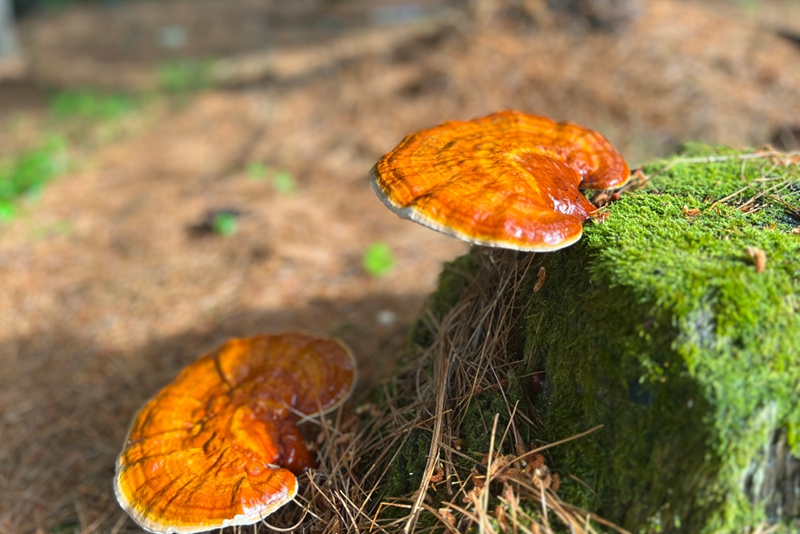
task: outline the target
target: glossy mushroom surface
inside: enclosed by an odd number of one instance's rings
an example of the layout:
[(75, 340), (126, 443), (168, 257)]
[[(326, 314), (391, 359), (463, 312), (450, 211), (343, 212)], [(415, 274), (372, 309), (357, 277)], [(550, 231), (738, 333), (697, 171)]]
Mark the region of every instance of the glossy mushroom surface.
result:
[(349, 396), (355, 381), (355, 363), (350, 351), (336, 340), (316, 338), (300, 334), (285, 334), (232, 340), (185, 368), (176, 379), (146, 404), (136, 416), (117, 464), (114, 485), (118, 501), (139, 525), (151, 532), (166, 533), (192, 533), (229, 526), (254, 524), (295, 497), (297, 489), (296, 475), (315, 465), (315, 458), (308, 450), (296, 424), (300, 414), (310, 415), (331, 410), (339, 405)]
[(503, 111), (467, 122), (452, 121), (408, 136), (391, 152), (382, 157), (370, 172), (373, 188), (384, 203), (398, 215), (474, 244), (528, 251), (548, 251), (566, 247), (579, 239), (582, 233), (582, 223), (597, 209), (580, 193), (579, 188), (602, 189), (620, 187), (629, 179), (629, 169), (623, 158), (601, 134), (568, 122), (558, 123), (546, 118), (515, 111)]

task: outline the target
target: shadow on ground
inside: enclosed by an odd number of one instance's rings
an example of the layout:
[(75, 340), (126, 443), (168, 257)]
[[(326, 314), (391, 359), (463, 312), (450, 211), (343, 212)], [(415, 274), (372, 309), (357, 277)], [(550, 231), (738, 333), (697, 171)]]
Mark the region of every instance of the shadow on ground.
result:
[[(0, 391), (21, 387), (29, 391), (49, 391), (48, 397), (29, 396), (25, 402), (8, 406), (0, 392), (0, 432), (3, 442), (0, 475), (9, 489), (0, 495), (0, 510), (4, 510), (0, 531), (20, 534), (44, 528), (54, 531), (69, 529), (123, 532), (134, 526), (114, 500), (111, 484), (115, 462), (131, 419), (142, 404), (176, 376), (180, 369), (231, 337), (295, 330), (340, 337), (353, 349), (361, 365), (355, 401), (392, 368), (403, 345), (408, 327), (424, 297), (420, 295), (403, 296), (374, 295), (357, 302), (314, 301), (302, 309), (279, 311), (246, 311), (215, 324), (119, 352), (105, 351), (91, 340), (75, 334), (66, 321), (30, 336), (0, 346), (0, 352), (18, 361), (13, 375), (4, 374), (0, 382)], [(387, 319), (385, 310), (393, 310), (397, 316), (392, 324), (377, 324), (376, 317)]]

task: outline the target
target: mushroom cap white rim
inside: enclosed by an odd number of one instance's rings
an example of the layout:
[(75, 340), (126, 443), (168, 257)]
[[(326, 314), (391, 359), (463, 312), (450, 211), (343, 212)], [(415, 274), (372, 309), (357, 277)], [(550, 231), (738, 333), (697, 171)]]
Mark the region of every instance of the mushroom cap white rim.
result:
[(573, 237), (559, 241), (551, 245), (546, 243), (538, 243), (534, 245), (526, 246), (515, 242), (495, 239), (485, 240), (468, 235), (449, 226), (441, 224), (420, 212), (413, 207), (402, 206), (394, 203), (378, 184), (377, 164), (369, 171), (370, 181), (373, 189), (384, 205), (401, 218), (413, 221), (424, 226), (449, 236), (454, 237), (474, 245), (507, 249), (528, 252), (550, 252), (571, 246), (581, 238), (582, 230)]
[(136, 512), (131, 505), (119, 486), (119, 479), (120, 463), (118, 459), (114, 481), (114, 488), (116, 497), (120, 505), (142, 529), (155, 534), (191, 534), (210, 531), (232, 526), (248, 526), (259, 522), (295, 498), (297, 491), (297, 484), (287, 494), (285, 498), (264, 509), (246, 509), (244, 514), (239, 514), (230, 519), (226, 519), (217, 524), (202, 525), (166, 526), (152, 521)]

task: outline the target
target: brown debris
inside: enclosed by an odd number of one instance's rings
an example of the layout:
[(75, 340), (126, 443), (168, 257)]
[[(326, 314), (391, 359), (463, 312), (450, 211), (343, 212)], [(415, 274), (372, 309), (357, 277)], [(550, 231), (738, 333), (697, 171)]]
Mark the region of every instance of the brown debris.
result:
[(696, 216), (700, 214), (702, 210), (695, 208), (688, 208), (688, 206), (683, 206), (682, 210), (683, 214), (691, 218)]
[(350, 432), (342, 434), (334, 439), (334, 444), (340, 446), (346, 445), (354, 438), (354, 433)]
[(476, 471), (478, 470), (473, 469), (470, 476), (470, 480), (476, 489), (482, 489), (485, 484), (485, 478)]
[(542, 265), (539, 269), (537, 276), (537, 281), (533, 288), (533, 292), (536, 293), (542, 288), (546, 278), (546, 269)]
[(766, 253), (762, 250), (758, 248), (754, 247), (748, 247), (746, 250), (748, 256), (751, 260), (755, 266), (757, 273), (763, 273), (766, 267), (767, 262), (767, 258)]
[(510, 527), (505, 510), (505, 506), (502, 504), (498, 504), (495, 509), (495, 517), (497, 520), (499, 527), (503, 533), (509, 532)]
[(456, 526), (456, 521), (455, 517), (450, 508), (439, 508), (438, 511), (439, 513), (445, 521), (454, 527)]
[(599, 208), (605, 207), (609, 203), (610, 195), (606, 193), (600, 193), (593, 198), (593, 204)]
[(552, 478), (550, 486), (550, 488), (553, 492), (557, 492), (560, 487), (560, 485), (561, 479), (559, 474), (557, 473), (552, 473)]
[(526, 466), (526, 471), (529, 465), (531, 469), (536, 469), (545, 465), (545, 460), (543, 455), (537, 453), (531, 457), (530, 457)]
[(644, 188), (650, 178), (641, 168), (637, 168), (632, 171), (631, 177), (629, 181), (628, 188), (632, 190), (636, 190)]
[(543, 465), (533, 470), (532, 479), (533, 484), (538, 488), (543, 489), (549, 489), (552, 481), (552, 476), (550, 470), (546, 465)]
[[(593, 201), (594, 205), (600, 208), (604, 207), (611, 203), (618, 201), (621, 197), (620, 193), (616, 192), (610, 193), (603, 192), (594, 197)], [(631, 182), (629, 180), (629, 187)], [(632, 179), (634, 176), (632, 174)]]
[(443, 479), (444, 481), (445, 473), (441, 466), (436, 471), (430, 478), (430, 482), (435, 483), (441, 482)]
[(513, 456), (509, 455), (496, 455), (487, 474), (488, 478), (494, 478), (495, 475), (507, 469), (511, 465), (513, 460)]

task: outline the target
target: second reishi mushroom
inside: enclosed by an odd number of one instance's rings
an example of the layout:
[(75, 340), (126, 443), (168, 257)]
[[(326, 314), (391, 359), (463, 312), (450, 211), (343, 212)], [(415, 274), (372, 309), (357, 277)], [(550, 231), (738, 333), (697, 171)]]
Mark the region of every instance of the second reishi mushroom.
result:
[(371, 183), (380, 199), (399, 216), (474, 244), (537, 252), (552, 251), (571, 245), (582, 236), (582, 224), (596, 209), (578, 189), (608, 189), (623, 186), (629, 178), (629, 168), (622, 157), (601, 134), (568, 122), (557, 123), (547, 118), (510, 110), (506, 110), (470, 121), (451, 121), (408, 136), (391, 152), (383, 156), (370, 172)]
[(218, 349), (191, 364), (142, 408), (135, 418), (117, 463), (114, 487), (118, 501), (140, 526), (151, 532), (168, 534), (200, 532), (225, 527), (256, 523), (293, 499), (297, 491), (296, 475), (317, 464), (296, 425), (298, 414), (312, 415), (333, 410), (347, 399), (355, 383), (355, 361), (349, 350), (336, 340), (317, 338), (300, 334), (284, 334), (230, 340)]

